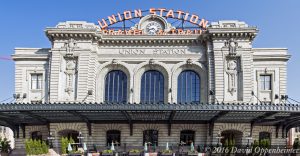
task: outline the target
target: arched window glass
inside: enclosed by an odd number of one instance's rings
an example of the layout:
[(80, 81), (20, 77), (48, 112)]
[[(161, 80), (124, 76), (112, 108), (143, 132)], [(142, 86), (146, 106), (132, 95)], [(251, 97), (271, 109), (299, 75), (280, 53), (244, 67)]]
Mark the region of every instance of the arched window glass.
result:
[(178, 103), (183, 103), (200, 102), (200, 79), (199, 75), (196, 72), (188, 70), (186, 71), (181, 72), (178, 78), (178, 88), (177, 97)]
[(195, 137), (195, 131), (189, 130), (183, 130), (182, 132), (181, 130), (180, 137), (180, 143), (183, 143), (183, 145), (187, 146), (191, 145), (192, 142), (195, 143), (194, 141)]
[(112, 142), (113, 142), (115, 146), (120, 146), (121, 142), (120, 143), (121, 139), (121, 132), (118, 130), (110, 130), (108, 131), (107, 132), (107, 136), (106, 134), (107, 138), (107, 145), (110, 146), (111, 146)]
[(145, 130), (143, 133), (143, 145), (146, 143), (149, 145), (150, 142), (152, 146), (153, 145), (155, 144), (157, 147), (158, 143), (158, 131), (156, 130)]
[(142, 75), (141, 86), (141, 102), (144, 103), (160, 103), (164, 102), (164, 78), (162, 74), (158, 71), (151, 70), (146, 72)]
[(105, 82), (105, 101), (108, 102), (126, 102), (127, 100), (127, 77), (125, 73), (119, 70), (115, 70), (110, 72), (106, 75)]

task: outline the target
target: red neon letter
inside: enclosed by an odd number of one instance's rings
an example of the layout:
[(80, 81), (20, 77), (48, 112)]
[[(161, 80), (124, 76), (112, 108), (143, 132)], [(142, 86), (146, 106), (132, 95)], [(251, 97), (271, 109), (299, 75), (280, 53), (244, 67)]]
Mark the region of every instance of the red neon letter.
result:
[(149, 10), (150, 14), (156, 15), (156, 11), (155, 8), (150, 8)]
[(124, 11), (124, 19), (127, 20), (132, 18), (131, 13), (131, 11)]
[(194, 24), (196, 24), (199, 18), (197, 15), (192, 14), (191, 19), (190, 17), (190, 22)]
[(199, 24), (199, 26), (203, 28), (204, 29), (206, 29), (208, 22), (207, 20), (203, 19), (202, 19)]
[(163, 12), (167, 9), (163, 8), (161, 8), (157, 10), (160, 10), (160, 16), (163, 16)]
[(103, 19), (102, 18), (103, 25), (99, 19), (98, 22), (98, 23), (101, 28), (101, 29), (105, 29), (107, 26), (108, 28), (108, 26), (105, 20)]
[(124, 20), (123, 19), (121, 15), (119, 14), (121, 13), (117, 13), (119, 20), (120, 21)]
[(117, 20), (115, 16), (116, 15), (111, 15), (113, 16), (108, 16), (108, 20), (110, 21), (110, 24), (113, 24), (117, 22)]
[(170, 9), (166, 15), (167, 19), (170, 15), (173, 19), (174, 17), (174, 13), (172, 9), (171, 10)]
[(134, 10), (135, 16), (136, 17), (142, 17), (142, 13), (141, 9), (137, 9), (139, 10)]

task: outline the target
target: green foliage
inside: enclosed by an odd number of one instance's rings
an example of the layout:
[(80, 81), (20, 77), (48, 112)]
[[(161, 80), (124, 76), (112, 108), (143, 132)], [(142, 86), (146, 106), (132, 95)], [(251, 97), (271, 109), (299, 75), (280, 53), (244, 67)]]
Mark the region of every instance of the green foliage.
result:
[(293, 145), (293, 149), (299, 149), (300, 145), (300, 143), (299, 138), (295, 138)]
[(72, 139), (74, 138), (62, 137), (61, 140), (61, 148), (62, 154), (67, 154), (68, 143), (69, 144), (70, 143), (71, 144), (76, 142)]
[(228, 149), (229, 149), (229, 154), (235, 145), (235, 139), (230, 137), (228, 138), (226, 138), (223, 146)]
[(25, 148), (27, 155), (32, 155), (47, 154), (49, 149), (49, 148), (45, 141), (38, 140), (28, 139), (25, 142)]
[(172, 150), (163, 150), (162, 152), (163, 154), (167, 154), (172, 153)]
[(254, 148), (259, 146), (259, 142), (256, 140), (254, 140), (253, 146)]
[(114, 152), (112, 150), (108, 149), (107, 150), (103, 150), (102, 153), (108, 154), (112, 154)]
[(270, 148), (270, 139), (261, 139), (259, 143), (259, 146), (262, 148)]
[(139, 153), (142, 152), (138, 149), (132, 149), (128, 152), (131, 153)]
[(229, 142), (228, 138), (225, 140), (224, 147), (228, 147), (229, 146)]
[(1, 137), (0, 138), (0, 151), (3, 152), (8, 153), (11, 148), (10, 143), (9, 139), (8, 141), (7, 138), (4, 138), (3, 141)]

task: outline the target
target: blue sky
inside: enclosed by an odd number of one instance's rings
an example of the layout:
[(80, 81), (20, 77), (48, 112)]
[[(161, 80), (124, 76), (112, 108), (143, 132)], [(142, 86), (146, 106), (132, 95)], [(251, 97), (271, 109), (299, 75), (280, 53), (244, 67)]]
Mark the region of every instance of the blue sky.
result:
[[(50, 43), (46, 37), (44, 31), (46, 27), (54, 27), (58, 22), (70, 20), (82, 20), (96, 23), (98, 19), (105, 18), (110, 15), (130, 9), (141, 9), (145, 10), (151, 7), (158, 8), (168, 8), (179, 9), (199, 15), (211, 21), (226, 20), (241, 20), (246, 22), (250, 25), (258, 27), (260, 31), (254, 42), (254, 47), (287, 47), (292, 57), (288, 63), (288, 94), (290, 97), (300, 101), (300, 83), (298, 77), (300, 73), (299, 69), (300, 65), (300, 34), (299, 30), (300, 26), (300, 0), (228, 0), (224, 1), (220, 0), (84, 0), (28, 0), (24, 1), (16, 0), (1, 0), (0, 5), (0, 57), (8, 57), (13, 54), (15, 47), (51, 47)], [(14, 92), (14, 61), (0, 60), (0, 69), (1, 73), (0, 80), (0, 101), (5, 99), (11, 97)]]

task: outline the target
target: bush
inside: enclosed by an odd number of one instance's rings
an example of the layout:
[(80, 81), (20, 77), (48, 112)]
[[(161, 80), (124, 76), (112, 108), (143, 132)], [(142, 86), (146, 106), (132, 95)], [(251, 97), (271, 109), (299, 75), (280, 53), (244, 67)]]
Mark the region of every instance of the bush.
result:
[(0, 140), (0, 151), (3, 152), (8, 153), (11, 148), (10, 143), (9, 139), (8, 141), (7, 138), (4, 138), (3, 141), (1, 137)]
[(293, 149), (298, 149), (300, 145), (299, 138), (295, 138), (293, 145)]
[(112, 150), (108, 149), (107, 150), (103, 150), (102, 153), (108, 154), (112, 154), (114, 152)]
[(132, 149), (128, 152), (131, 153), (139, 153), (142, 152), (138, 149)]
[(69, 144), (70, 143), (71, 144), (76, 142), (71, 138), (70, 139), (67, 137), (62, 137), (61, 140), (61, 148), (62, 154), (67, 154), (68, 143)]
[(270, 148), (270, 139), (261, 139), (259, 143), (259, 146), (262, 148)]
[(47, 154), (49, 149), (49, 148), (45, 141), (38, 140), (28, 139), (25, 142), (25, 148), (27, 155), (34, 155)]

